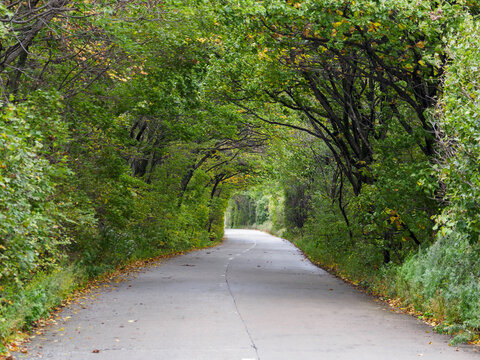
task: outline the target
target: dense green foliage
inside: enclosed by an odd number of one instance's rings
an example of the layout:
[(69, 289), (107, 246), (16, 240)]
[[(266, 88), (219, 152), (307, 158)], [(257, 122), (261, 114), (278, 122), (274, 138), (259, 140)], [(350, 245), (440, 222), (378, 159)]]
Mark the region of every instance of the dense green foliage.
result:
[(223, 235), (224, 213), (231, 191), (245, 184), (245, 175), (251, 173), (255, 149), (263, 143), (265, 136), (252, 124), (246, 123), (230, 104), (221, 104), (204, 90), (213, 44), (205, 41), (214, 25), (211, 17), (186, 3), (130, 1), (117, 3), (50, 0), (30, 2), (6, 2), (0, 6), (2, 17), (2, 46), (0, 50), (1, 105), (0, 148), (0, 341), (44, 316), (70, 291), (87, 279), (113, 269), (129, 261), (207, 246), (220, 241)]
[(480, 257), (478, 200), (479, 202), (478, 183), (479, 176), (478, 161), (480, 154), (478, 146), (479, 126), (478, 120), (479, 110), (478, 102), (480, 77), (477, 70), (480, 65), (479, 37), (480, 33), (479, 24), (467, 16), (464, 23), (451, 35), (447, 49), (450, 59), (446, 69), (443, 95), (438, 104), (436, 124), (438, 128), (439, 158), (435, 168), (440, 182), (444, 188), (445, 203), (437, 218), (437, 242), (431, 247), (415, 255), (404, 264), (397, 275), (400, 294), (413, 300), (417, 307), (429, 311), (433, 310), (437, 317), (446, 320), (441, 326), (442, 330), (459, 332), (458, 340), (470, 340), (474, 335), (471, 331), (480, 329), (480, 302), (479, 261)]
[[(252, 1), (244, 8), (232, 1), (220, 15), (238, 32), (225, 43), (230, 48), (219, 61), (222, 77), (230, 79), (219, 92), (223, 97), (266, 124), (285, 127), (284, 142), (271, 144), (270, 162), (266, 167), (268, 185), (241, 195), (243, 203), (236, 198), (229, 209), (233, 227), (252, 226), (283, 232), (318, 263), (379, 294), (396, 297), (442, 323), (442, 329), (459, 333), (457, 340), (475, 339), (480, 314), (478, 268), (478, 156), (478, 38), (478, 6), (475, 2), (397, 1), (272, 1), (263, 2)], [(264, 198), (282, 198), (280, 215), (274, 223), (254, 221)]]
[(67, 293), (87, 279), (133, 260), (206, 246), (222, 239), (223, 227), (256, 227), (288, 236), (316, 262), (380, 294), (394, 296), (443, 322), (443, 330), (461, 331), (459, 339), (472, 339), (480, 326), (479, 239), (479, 96), (480, 36), (478, 3), (467, 0), (450, 1), (290, 0), (153, 1), (135, 0), (120, 1), (41, 0), (29, 2), (7, 1), (0, 5), (0, 107), (0, 340), (40, 318)]

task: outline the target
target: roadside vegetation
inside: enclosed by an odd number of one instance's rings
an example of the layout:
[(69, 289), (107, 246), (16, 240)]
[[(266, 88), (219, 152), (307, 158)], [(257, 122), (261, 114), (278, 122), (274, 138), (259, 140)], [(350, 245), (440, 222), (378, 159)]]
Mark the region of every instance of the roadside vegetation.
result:
[(264, 182), (249, 190), (235, 195), (229, 202), (227, 225), (233, 227), (255, 227), (268, 230), (291, 239), (317, 263), (381, 296), (398, 299), (400, 306), (408, 308), (437, 324), (440, 331), (457, 334), (454, 341), (477, 341), (480, 327), (479, 218), (478, 168), (479, 148), (479, 46), (478, 3), (466, 1), (441, 2), (431, 1), (344, 1), (271, 1), (261, 5), (254, 1), (248, 9), (233, 8), (223, 13), (230, 24), (248, 17), (240, 32), (248, 34), (232, 44), (243, 44), (245, 57), (236, 63), (234, 68), (242, 68), (243, 82), (232, 70), (226, 73), (235, 80), (223, 95), (248, 113), (273, 126), (285, 128), (283, 134), (270, 143), (264, 166)]
[(216, 25), (206, 12), (201, 19), (189, 5), (152, 1), (81, 1), (52, 0), (23, 2), (5, 1), (0, 4), (0, 99), (0, 343), (42, 318), (68, 294), (88, 280), (132, 261), (212, 245), (223, 237), (224, 211), (231, 192), (245, 183), (244, 175), (253, 172), (252, 155), (266, 138), (242, 119), (230, 104), (218, 105), (216, 99), (207, 95), (204, 86), (212, 45), (200, 40)]
[(132, 261), (203, 247), (221, 240), (224, 227), (257, 227), (290, 238), (316, 262), (380, 295), (394, 297), (440, 323), (441, 330), (456, 333), (458, 341), (477, 341), (480, 327), (480, 198), (479, 145), (480, 48), (479, 5), (474, 1), (268, 0), (219, 0), (116, 1), (42, 0), (25, 2), (5, 1), (0, 4), (0, 338), (3, 342), (18, 330), (25, 330), (84, 282)]

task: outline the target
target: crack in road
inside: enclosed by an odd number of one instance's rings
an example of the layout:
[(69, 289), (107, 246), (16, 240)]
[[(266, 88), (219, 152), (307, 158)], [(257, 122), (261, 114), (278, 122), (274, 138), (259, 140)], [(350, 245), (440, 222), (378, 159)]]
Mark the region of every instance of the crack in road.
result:
[[(427, 360), (479, 360), (477, 349), (467, 346), (453, 348), (448, 346), (449, 337), (433, 333), (429, 327), (413, 317), (399, 315), (318, 268), (305, 259), (292, 244), (254, 230), (227, 230), (225, 243), (215, 249), (193, 253), (167, 260), (161, 267), (152, 267), (112, 292), (101, 289), (96, 294), (66, 308), (56, 323), (28, 344), (28, 354), (13, 353), (18, 359), (38, 360), (39, 356), (53, 360), (142, 360), (146, 359), (177, 360), (260, 360), (316, 360), (320, 359), (337, 360), (402, 360), (420, 358)], [(180, 266), (186, 264), (196, 267)]]
[(224, 274), (226, 284), (229, 292), (234, 304), (237, 313), (240, 319), (244, 326), (246, 332), (250, 340), (252, 346), (255, 351), (256, 355), (256, 360), (260, 360), (258, 349), (254, 341), (251, 333), (244, 318), (241, 313), (239, 309), (237, 301), (229, 283), (228, 278), (228, 273), (230, 269), (231, 264), (234, 259), (246, 253), (251, 250), (257, 246), (256, 239), (254, 244), (250, 247), (239, 254), (237, 254), (233, 257), (230, 257)]

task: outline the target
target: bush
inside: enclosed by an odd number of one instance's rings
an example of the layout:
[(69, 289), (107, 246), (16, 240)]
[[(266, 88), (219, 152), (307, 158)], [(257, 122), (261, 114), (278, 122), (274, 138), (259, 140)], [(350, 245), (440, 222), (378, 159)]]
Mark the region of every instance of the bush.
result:
[(0, 284), (7, 284), (13, 282), (19, 284), (28, 279), (34, 271), (51, 269), (62, 257), (60, 246), (67, 243), (68, 239), (62, 235), (60, 220), (66, 216), (57, 205), (50, 200), (55, 194), (54, 177), (64, 169), (62, 163), (52, 164), (46, 159), (48, 153), (44, 147), (44, 134), (27, 120), (35, 115), (31, 108), (6, 104), (0, 114)]
[(412, 257), (398, 268), (395, 283), (396, 294), (415, 306), (419, 310), (428, 314), (432, 314), (436, 319), (443, 321), (442, 329), (457, 332), (462, 328), (480, 330), (480, 244), (471, 244), (467, 235), (457, 231), (452, 231), (439, 237), (435, 244)]

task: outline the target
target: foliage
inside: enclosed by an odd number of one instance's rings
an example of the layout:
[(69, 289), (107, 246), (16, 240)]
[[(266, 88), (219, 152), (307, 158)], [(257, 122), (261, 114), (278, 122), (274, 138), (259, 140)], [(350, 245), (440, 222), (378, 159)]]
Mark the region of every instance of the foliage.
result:
[(229, 201), (227, 211), (226, 224), (228, 228), (237, 228), (260, 227), (272, 222), (272, 213), (274, 213), (271, 195), (270, 193), (261, 187), (256, 188), (252, 188), (247, 191), (234, 194)]
[[(477, 279), (475, 274), (478, 236), (477, 222), (478, 132), (477, 85), (478, 61), (478, 6), (469, 2), (400, 1), (394, 2), (252, 1), (241, 7), (235, 2), (225, 1), (226, 6), (219, 16), (229, 30), (217, 61), (217, 93), (263, 123), (293, 129), (271, 153), (272, 164), (265, 167), (277, 186), (269, 193), (271, 197), (285, 196), (283, 210), (288, 228), (286, 235), (316, 261), (350, 279), (392, 296), (398, 296), (445, 321), (446, 327), (463, 331), (461, 337), (470, 337), (465, 329), (477, 329)], [(462, 257), (457, 249), (467, 252)]]
[(70, 292), (78, 286), (84, 279), (84, 275), (80, 269), (66, 266), (64, 269), (57, 269), (52, 272), (39, 272), (30, 280), (28, 285), (22, 288), (8, 286), (4, 288), (1, 300), (2, 304), (0, 311), (0, 337), (3, 339), (11, 336), (12, 330), (30, 326), (37, 320), (47, 317), (52, 307), (58, 306)]
[[(58, 205), (49, 201), (55, 193), (54, 182), (59, 175), (67, 170), (62, 163), (51, 164), (44, 156), (55, 156), (56, 144), (48, 144), (45, 138), (49, 137), (64, 136), (62, 127), (55, 128), (58, 122), (57, 114), (42, 118), (42, 111), (34, 106), (17, 106), (10, 104), (2, 109), (0, 133), (0, 202), (1, 206), (0, 219), (0, 257), (1, 261), (0, 282), (5, 284), (11, 282), (21, 284), (39, 269), (47, 270), (56, 264), (61, 258), (60, 246), (68, 242), (61, 230), (61, 221), (66, 215)], [(41, 121), (49, 122), (49, 127), (45, 130)], [(37, 101), (36, 106), (40, 108), (41, 104)], [(38, 120), (35, 124), (28, 120)]]
[(480, 132), (478, 121), (479, 106), (477, 99), (480, 95), (478, 69), (480, 62), (479, 40), (480, 28), (477, 22), (471, 18), (467, 18), (456, 34), (452, 37), (448, 49), (451, 59), (447, 67), (444, 92), (437, 111), (440, 142), (442, 146), (442, 157), (437, 167), (439, 179), (445, 186), (445, 194), (448, 204), (438, 222), (447, 228), (454, 228), (468, 234), (472, 242), (477, 242), (480, 231), (480, 220), (478, 212), (478, 201), (480, 193), (479, 183), (478, 158), (480, 151), (478, 143)]
[(105, 1), (87, 2), (52, 0), (43, 2), (15, 3), (0, 6), (2, 46), (0, 50), (1, 106), (0, 152), (0, 340), (44, 316), (69, 291), (87, 278), (98, 275), (133, 259), (147, 258), (214, 244), (223, 237), (224, 213), (231, 191), (246, 184), (246, 176), (253, 172), (257, 149), (266, 139), (259, 127), (248, 123), (230, 104), (222, 104), (204, 89), (213, 42), (205, 41), (214, 25), (209, 13), (188, 3), (131, 0), (114, 4)]
[(396, 282), (399, 294), (420, 309), (431, 313), (442, 321), (441, 330), (458, 334), (454, 341), (472, 340), (480, 327), (480, 287), (478, 271), (479, 267), (478, 216), (478, 193), (477, 189), (478, 169), (478, 105), (476, 99), (478, 95), (478, 69), (480, 58), (480, 52), (478, 51), (480, 28), (477, 22), (467, 16), (464, 22), (451, 37), (448, 52), (450, 60), (446, 70), (444, 85), (444, 92), (437, 109), (436, 123), (441, 151), (436, 168), (438, 177), (444, 188), (444, 195), (447, 203), (442, 212), (436, 219), (438, 231), (435, 244), (411, 258), (400, 267), (396, 276)]
[(446, 328), (478, 329), (478, 258), (479, 223), (478, 125), (479, 7), (472, 1), (350, 1), (316, 0), (220, 1), (158, 1), (128, 0), (119, 2), (50, 0), (33, 2), (14, 2), (0, 5), (0, 87), (2, 100), (0, 118), (0, 338), (47, 314), (49, 308), (78, 283), (131, 260), (204, 246), (221, 239), (224, 227), (255, 227), (279, 233), (291, 238), (316, 261), (359, 283), (404, 299), (444, 320)]
[(418, 309), (433, 313), (438, 320), (443, 320), (442, 328), (446, 329), (450, 326), (456, 324), (463, 324), (472, 329), (478, 329), (480, 325), (480, 284), (478, 280), (479, 258), (479, 248), (470, 244), (467, 237), (456, 231), (444, 236), (440, 236), (436, 243), (431, 247), (408, 260), (398, 271), (397, 280), (398, 294), (412, 302)]

